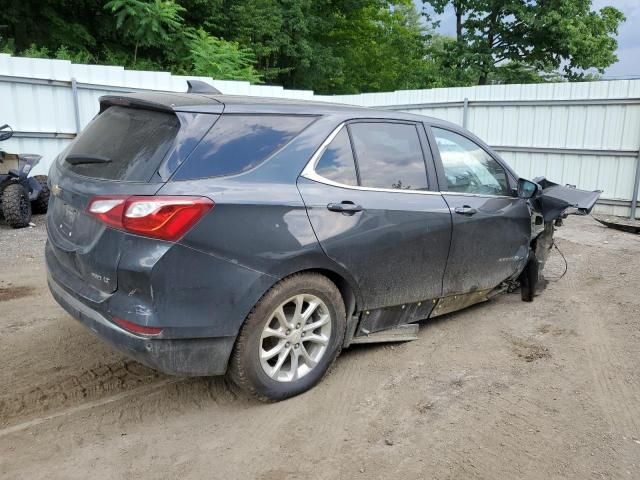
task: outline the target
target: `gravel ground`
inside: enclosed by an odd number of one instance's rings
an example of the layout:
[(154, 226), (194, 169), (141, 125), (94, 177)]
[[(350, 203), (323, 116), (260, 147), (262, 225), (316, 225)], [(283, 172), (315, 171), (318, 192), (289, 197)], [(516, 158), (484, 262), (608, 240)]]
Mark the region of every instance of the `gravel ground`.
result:
[[(521, 303), (518, 294), (502, 295), (489, 302), (421, 325), (418, 340), (404, 344), (360, 346), (346, 350), (325, 380), (310, 392), (284, 402), (265, 405), (229, 392), (221, 379), (186, 379), (163, 376), (115, 353), (67, 315), (48, 295), (43, 264), (44, 217), (35, 217), (36, 228), (13, 231), (0, 224), (0, 247), (5, 259), (0, 280), (0, 478), (15, 479), (215, 478), (234, 479), (521, 478), (640, 479), (640, 237), (604, 228), (590, 218), (570, 218), (557, 233), (557, 243), (569, 261), (569, 270), (531, 303)], [(565, 268), (560, 255), (554, 254), (546, 273), (556, 280)]]
[(32, 261), (36, 259), (41, 262), (42, 256), (42, 250), (46, 237), (46, 219), (45, 215), (34, 215), (31, 222), (36, 226), (19, 229), (14, 229), (10, 227), (5, 223), (4, 219), (0, 216), (0, 249), (5, 265), (15, 265), (27, 261)]

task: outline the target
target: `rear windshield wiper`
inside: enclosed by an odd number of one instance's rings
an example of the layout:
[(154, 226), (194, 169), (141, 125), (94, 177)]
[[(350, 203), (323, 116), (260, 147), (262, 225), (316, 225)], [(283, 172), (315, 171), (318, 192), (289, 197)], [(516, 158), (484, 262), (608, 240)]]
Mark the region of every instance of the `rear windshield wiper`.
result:
[(66, 156), (65, 161), (73, 165), (86, 164), (109, 163), (113, 161), (110, 158), (102, 156), (89, 154), (70, 154)]

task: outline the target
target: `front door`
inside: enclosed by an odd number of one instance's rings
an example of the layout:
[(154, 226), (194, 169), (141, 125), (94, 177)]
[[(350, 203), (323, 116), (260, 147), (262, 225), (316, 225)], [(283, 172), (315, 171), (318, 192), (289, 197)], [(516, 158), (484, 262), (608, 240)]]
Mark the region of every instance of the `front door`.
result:
[(525, 200), (518, 198), (513, 191), (507, 171), (486, 150), (466, 136), (451, 130), (432, 127), (432, 133), (437, 152), (435, 152), (441, 190), (451, 212), (453, 224), (451, 248), (443, 282), (443, 296), (480, 291), (493, 288), (519, 272), (527, 262), (531, 231), (530, 216)]
[(426, 135), (422, 125), (406, 122), (357, 121), (343, 126), (305, 170), (299, 180), (298, 185), (316, 235), (326, 254), (349, 271), (357, 281), (364, 303), (361, 310), (369, 310), (435, 298), (441, 296), (442, 282), (451, 235), (451, 218), (448, 207), (439, 192), (429, 189), (425, 165)]

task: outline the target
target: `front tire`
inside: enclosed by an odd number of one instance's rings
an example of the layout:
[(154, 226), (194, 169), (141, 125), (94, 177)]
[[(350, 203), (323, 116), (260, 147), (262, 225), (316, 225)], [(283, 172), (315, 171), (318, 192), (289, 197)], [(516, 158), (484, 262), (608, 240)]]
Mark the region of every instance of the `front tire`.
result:
[(272, 287), (258, 302), (245, 321), (238, 336), (230, 362), (228, 377), (243, 390), (263, 400), (282, 400), (307, 391), (320, 381), (339, 354), (344, 340), (346, 321), (344, 302), (338, 289), (328, 278), (316, 273), (304, 273), (290, 276)]
[(26, 191), (23, 186), (17, 183), (11, 183), (5, 187), (2, 196), (2, 200), (3, 214), (8, 225), (14, 228), (22, 228), (28, 226), (31, 220), (31, 204)]

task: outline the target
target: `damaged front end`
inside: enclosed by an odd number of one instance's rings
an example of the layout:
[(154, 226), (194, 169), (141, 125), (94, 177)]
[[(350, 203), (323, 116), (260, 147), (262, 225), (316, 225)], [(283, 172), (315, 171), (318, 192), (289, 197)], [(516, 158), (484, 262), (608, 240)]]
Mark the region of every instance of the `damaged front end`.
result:
[(539, 187), (539, 193), (531, 200), (538, 203), (534, 207), (541, 212), (544, 217), (545, 222), (553, 221), (559, 218), (566, 218), (568, 214), (587, 215), (591, 212), (602, 192), (600, 190), (592, 191), (581, 190), (569, 185), (563, 186), (550, 181), (543, 177), (539, 177), (533, 180)]
[(546, 282), (541, 273), (554, 245), (553, 237), (555, 226), (562, 226), (562, 220), (571, 214), (582, 215), (588, 215), (592, 210), (602, 191), (591, 191), (581, 190), (569, 185), (563, 186), (550, 181), (543, 177), (539, 177), (531, 181), (520, 179), (518, 185), (518, 195), (527, 199), (531, 216), (531, 237), (529, 261), (519, 278), (521, 290), (521, 297), (523, 301), (532, 301), (536, 292), (545, 286)]

